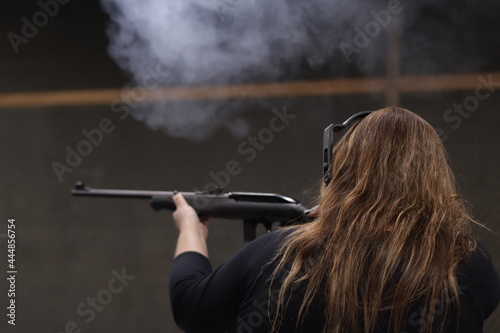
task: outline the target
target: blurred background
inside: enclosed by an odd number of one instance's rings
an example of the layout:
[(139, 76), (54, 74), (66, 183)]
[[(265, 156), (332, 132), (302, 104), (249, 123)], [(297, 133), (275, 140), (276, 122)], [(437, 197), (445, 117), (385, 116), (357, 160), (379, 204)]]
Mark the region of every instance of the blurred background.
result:
[[(76, 180), (83, 180), (89, 187), (102, 188), (192, 191), (205, 189), (218, 182), (228, 191), (273, 192), (291, 196), (308, 205), (313, 204), (321, 175), (322, 130), (332, 122), (341, 122), (356, 112), (395, 104), (414, 111), (434, 125), (446, 146), (461, 189), (476, 218), (495, 232), (474, 228), (474, 234), (488, 247), (496, 266), (500, 268), (499, 219), (500, 112), (500, 63), (500, 3), (487, 1), (365, 1), (275, 1), (268, 3), (238, 0), (190, 1), (60, 0), (22, 1), (4, 0), (2, 6), (0, 57), (0, 182), (0, 271), (7, 276), (7, 219), (16, 219), (16, 326), (7, 324), (6, 312), (0, 324), (4, 332), (179, 332), (172, 319), (168, 291), (168, 274), (177, 235), (170, 212), (154, 212), (144, 200), (82, 198), (69, 196)], [(210, 227), (209, 246), (213, 267), (218, 266), (244, 245), (241, 221), (213, 220)], [(485, 333), (500, 332), (499, 309), (486, 322)], [(7, 279), (0, 279), (0, 303), (5, 312), (9, 301)], [(236, 161), (242, 170), (235, 176), (225, 177), (229, 161)]]

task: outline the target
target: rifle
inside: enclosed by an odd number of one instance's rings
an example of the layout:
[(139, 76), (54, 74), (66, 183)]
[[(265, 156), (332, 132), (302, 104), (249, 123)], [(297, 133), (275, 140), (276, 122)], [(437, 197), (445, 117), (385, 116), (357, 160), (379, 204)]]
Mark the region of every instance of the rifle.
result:
[[(256, 228), (259, 223), (263, 224), (267, 231), (271, 231), (274, 222), (279, 222), (280, 226), (303, 223), (310, 221), (305, 213), (309, 209), (296, 200), (279, 194), (270, 193), (236, 192), (223, 193), (221, 188), (206, 192), (180, 192), (194, 209), (200, 217), (208, 217), (228, 219), (242, 219), (244, 226), (244, 241), (250, 241), (256, 238)], [(172, 197), (179, 192), (173, 191), (119, 190), (115, 189), (95, 189), (87, 187), (83, 182), (76, 182), (71, 194), (75, 196), (85, 196), (140, 199), (149, 199), (151, 207), (157, 211), (164, 209), (174, 211), (175, 207)]]

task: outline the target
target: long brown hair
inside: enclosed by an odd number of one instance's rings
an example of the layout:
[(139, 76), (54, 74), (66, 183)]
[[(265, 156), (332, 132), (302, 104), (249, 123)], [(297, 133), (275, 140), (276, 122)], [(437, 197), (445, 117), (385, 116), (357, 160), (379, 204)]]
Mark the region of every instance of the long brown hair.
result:
[(373, 112), (349, 130), (334, 148), (332, 181), (321, 190), (319, 198), (319, 214), (314, 222), (295, 227), (282, 246), (276, 258), (277, 266), (272, 277), (273, 284), (281, 276), (272, 331), (278, 331), (281, 318), (296, 287), (300, 285), (304, 293), (296, 325), (303, 319), (314, 299), (320, 297), (325, 303), (325, 332), (373, 332), (383, 311), (390, 312), (390, 329), (399, 332), (404, 328), (410, 302), (422, 301), (425, 320), (418, 324), (422, 333), (443, 329), (444, 322), (433, 318), (455, 317), (458, 306), (458, 288), (455, 274), (459, 265), (468, 258), (475, 244), (469, 235), (470, 214), (464, 201), (459, 194), (453, 174), (448, 164), (447, 155), (438, 135), (429, 123), (408, 110), (392, 107)]

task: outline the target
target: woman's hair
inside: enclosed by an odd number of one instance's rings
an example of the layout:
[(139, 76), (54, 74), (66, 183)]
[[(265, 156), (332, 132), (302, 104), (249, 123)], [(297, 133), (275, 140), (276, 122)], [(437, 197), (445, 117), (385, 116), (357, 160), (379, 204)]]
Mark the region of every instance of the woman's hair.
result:
[(375, 111), (349, 129), (333, 150), (332, 178), (329, 184), (322, 188), (319, 199), (319, 213), (314, 222), (296, 227), (283, 243), (276, 258), (277, 266), (271, 278), (272, 286), (281, 282), (273, 324), (273, 331), (278, 329), (292, 294), (298, 289), (303, 292), (297, 323), (299, 327), (313, 300), (321, 299), (325, 304), (325, 332), (373, 332), (383, 313), (389, 313), (391, 331), (401, 331), (406, 323), (410, 303), (418, 300), (423, 306), (417, 319), (422, 318), (419, 332), (438, 331), (444, 326), (444, 318), (457, 318), (459, 291), (455, 274), (459, 265), (467, 259), (475, 245), (469, 235), (470, 216), (464, 200), (460, 196), (441, 141), (432, 126), (414, 113), (404, 109), (393, 107)]

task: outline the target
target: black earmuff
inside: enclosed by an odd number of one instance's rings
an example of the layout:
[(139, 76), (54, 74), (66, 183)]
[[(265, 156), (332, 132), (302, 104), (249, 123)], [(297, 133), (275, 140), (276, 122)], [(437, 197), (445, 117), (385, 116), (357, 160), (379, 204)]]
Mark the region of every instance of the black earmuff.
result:
[(341, 124), (332, 124), (327, 127), (324, 131), (323, 144), (323, 180), (325, 184), (329, 184), (331, 180), (332, 176), (332, 152), (334, 145), (338, 142), (340, 138), (346, 131), (346, 129), (369, 114), (374, 111), (364, 111), (355, 114), (350, 117), (344, 122)]

